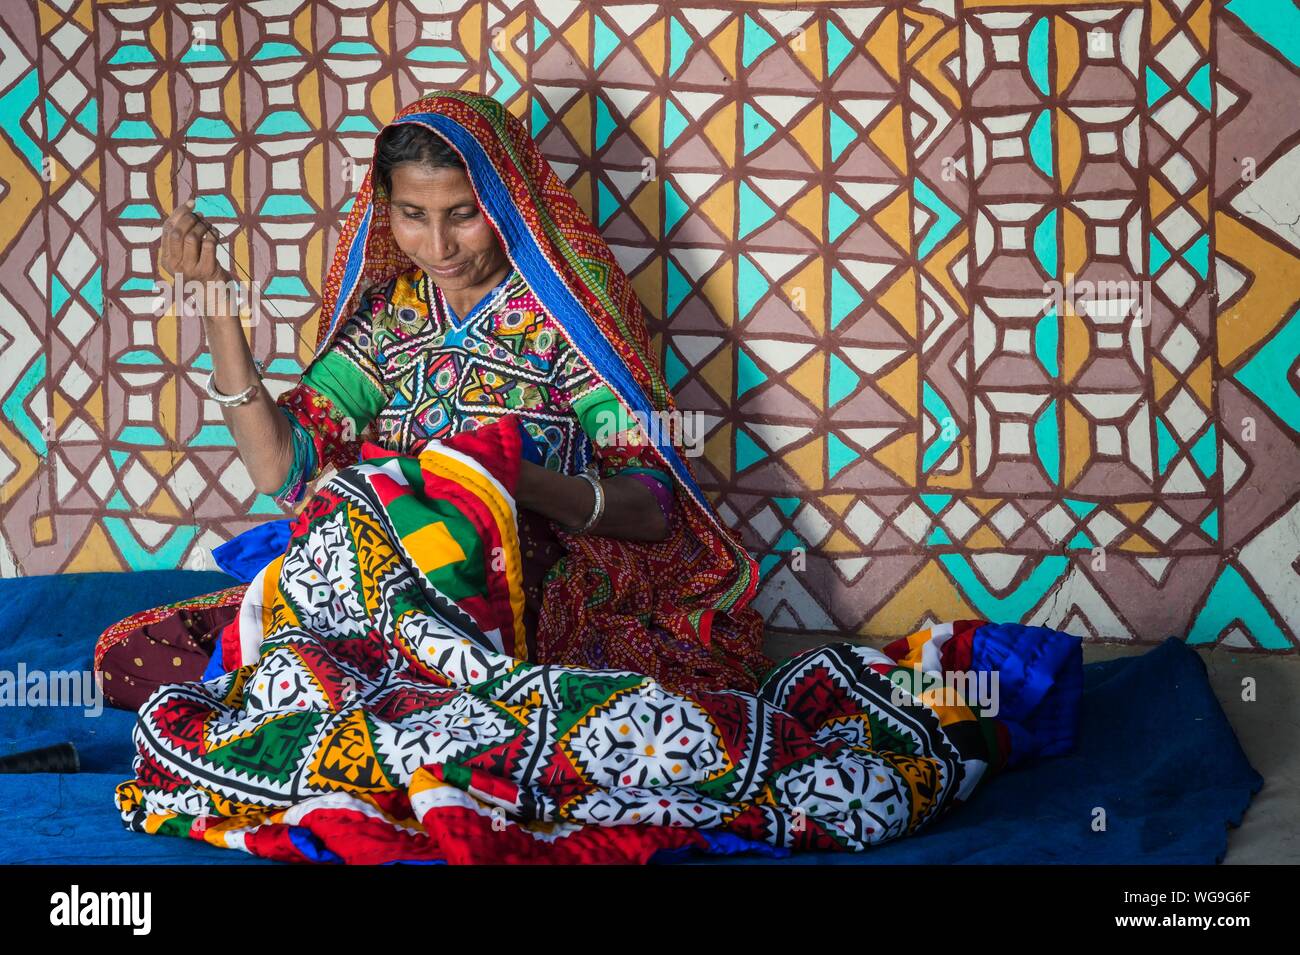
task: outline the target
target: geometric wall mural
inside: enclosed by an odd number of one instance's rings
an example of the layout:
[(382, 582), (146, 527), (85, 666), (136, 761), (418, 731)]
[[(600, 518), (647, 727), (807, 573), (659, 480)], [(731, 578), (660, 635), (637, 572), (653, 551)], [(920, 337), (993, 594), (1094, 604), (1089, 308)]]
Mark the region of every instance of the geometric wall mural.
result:
[(376, 134), (401, 105), (433, 87), (490, 92), (526, 121), (544, 152), (610, 242), (641, 297), (677, 404), (707, 422), (695, 471), (715, 505), (760, 560), (764, 578), (754, 602), (776, 632), (892, 638), (935, 620), (974, 617), (1048, 625), (1095, 638), (1150, 642), (1170, 636), (1272, 653), (1300, 648), (1300, 16), (1292, 0), (1155, 0), (1097, 4), (975, 0), (811, 3), (347, 2), (206, 3), (46, 0), (6, 11), (0, 32), (0, 574), (210, 567), (210, 548), (285, 511), (255, 489), (202, 382), (210, 367), (200, 323), (156, 314), (156, 238), (179, 188), (233, 238), (235, 271), (260, 283), (264, 320), (246, 330), (274, 395), (293, 384), (311, 356), (325, 268)]

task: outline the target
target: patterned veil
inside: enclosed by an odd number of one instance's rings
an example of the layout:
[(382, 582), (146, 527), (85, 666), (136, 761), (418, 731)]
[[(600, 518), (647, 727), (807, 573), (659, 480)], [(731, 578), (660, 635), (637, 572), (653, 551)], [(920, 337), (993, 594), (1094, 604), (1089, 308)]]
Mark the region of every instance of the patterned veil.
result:
[[(658, 543), (559, 533), (569, 552), (546, 582), (537, 640), (537, 662), (633, 670), (651, 675), (666, 686), (686, 691), (734, 688), (751, 692), (774, 663), (761, 652), (763, 619), (749, 604), (758, 583), (757, 563), (705, 497), (670, 428), (650, 428), (646, 435), (673, 482), (677, 502), (668, 538)], [(403, 108), (391, 123), (419, 122), (446, 140), (464, 161), (480, 207), (492, 224), (506, 254), (588, 364), (638, 421), (670, 417), (676, 408), (657, 360), (651, 355), (642, 306), (612, 251), (517, 117), (492, 97), (463, 91), (434, 91)], [(326, 278), (315, 354), (325, 351), (366, 289), (416, 265), (398, 248), (390, 229), (388, 202), (374, 196), (374, 156), (343, 228)]]

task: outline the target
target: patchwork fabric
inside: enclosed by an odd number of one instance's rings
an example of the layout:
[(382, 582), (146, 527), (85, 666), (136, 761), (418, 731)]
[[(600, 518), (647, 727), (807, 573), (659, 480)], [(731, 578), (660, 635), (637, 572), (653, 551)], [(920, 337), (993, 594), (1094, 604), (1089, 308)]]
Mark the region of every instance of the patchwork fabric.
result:
[[(728, 848), (856, 851), (917, 831), (960, 803), (1013, 755), (1022, 760), (1073, 745), (1082, 672), (1078, 638), (1055, 632), (1032, 633), (1032, 654), (1018, 654), (979, 620), (936, 626), (882, 650), (834, 643), (794, 657), (768, 674), (757, 692), (674, 693), (639, 672), (533, 665), (523, 660), (521, 575), (512, 490), (517, 476), (519, 433), (508, 418), (406, 458), (367, 444), (364, 461), (336, 474), (297, 517), (288, 550), (251, 585), (223, 648), (233, 672), (205, 682), (161, 686), (142, 707), (135, 731), (136, 778), (118, 786), (116, 798), (125, 825), (142, 832), (193, 838), (266, 857), (299, 862), (646, 862), (661, 850)], [(925, 678), (978, 669), (980, 657), (999, 659), (987, 672), (1007, 679), (999, 693), (1016, 706), (1005, 720), (977, 708), (973, 697), (927, 685)], [(1034, 734), (1034, 717), (1052, 722), (1053, 734)]]

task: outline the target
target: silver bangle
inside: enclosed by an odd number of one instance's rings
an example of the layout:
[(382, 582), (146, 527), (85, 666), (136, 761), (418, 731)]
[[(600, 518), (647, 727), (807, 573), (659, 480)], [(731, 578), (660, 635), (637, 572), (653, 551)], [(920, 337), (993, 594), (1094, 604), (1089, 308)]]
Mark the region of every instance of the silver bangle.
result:
[(605, 497), (603, 489), (597, 477), (590, 468), (577, 475), (590, 483), (593, 488), (595, 495), (592, 513), (584, 524), (576, 528), (565, 528), (569, 534), (583, 534), (598, 522), (603, 514), (605, 503)]
[(209, 373), (206, 382), (206, 392), (209, 397), (223, 407), (236, 407), (250, 402), (256, 394), (262, 380), (263, 363), (259, 360), (254, 360), (258, 381), (237, 395), (226, 395), (217, 391), (214, 381), (215, 370)]

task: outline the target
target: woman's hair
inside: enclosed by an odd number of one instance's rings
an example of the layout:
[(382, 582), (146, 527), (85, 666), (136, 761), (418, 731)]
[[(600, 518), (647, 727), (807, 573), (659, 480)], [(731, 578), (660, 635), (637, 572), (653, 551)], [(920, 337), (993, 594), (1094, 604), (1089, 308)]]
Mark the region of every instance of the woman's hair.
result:
[(375, 161), (375, 177), (385, 196), (390, 196), (392, 188), (392, 172), (397, 165), (404, 163), (417, 163), (436, 168), (451, 168), (466, 169), (464, 162), (450, 145), (440, 136), (418, 122), (405, 122), (388, 127), (379, 136)]

